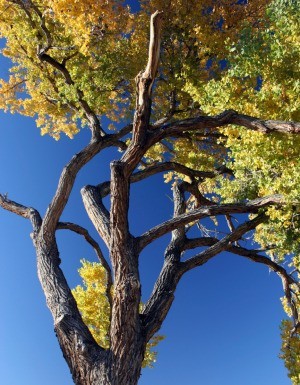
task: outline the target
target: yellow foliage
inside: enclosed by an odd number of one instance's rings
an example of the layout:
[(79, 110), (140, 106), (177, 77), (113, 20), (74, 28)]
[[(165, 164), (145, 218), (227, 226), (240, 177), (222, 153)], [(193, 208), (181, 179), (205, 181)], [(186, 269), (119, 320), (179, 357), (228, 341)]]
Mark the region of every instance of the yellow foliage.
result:
[[(77, 303), (78, 308), (81, 313), (83, 320), (91, 332), (97, 343), (104, 348), (108, 349), (110, 345), (109, 339), (110, 321), (110, 305), (106, 294), (107, 280), (106, 272), (103, 266), (99, 263), (82, 260), (81, 262), (82, 266), (78, 271), (80, 276), (82, 279), (82, 285), (79, 285), (71, 291)], [(152, 367), (156, 359), (157, 353), (152, 350), (163, 338), (161, 335), (156, 335), (148, 342), (143, 363), (143, 367)]]

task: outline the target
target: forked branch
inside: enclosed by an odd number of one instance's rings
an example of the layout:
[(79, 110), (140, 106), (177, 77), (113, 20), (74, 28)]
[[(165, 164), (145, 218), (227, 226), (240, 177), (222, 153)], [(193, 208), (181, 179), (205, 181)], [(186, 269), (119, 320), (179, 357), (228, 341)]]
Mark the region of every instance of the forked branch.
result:
[(181, 226), (210, 216), (232, 214), (253, 213), (257, 213), (261, 208), (276, 204), (281, 204), (283, 200), (282, 196), (278, 195), (273, 195), (262, 198), (259, 198), (245, 203), (227, 204), (206, 206), (196, 209), (172, 219), (168, 220), (144, 233), (139, 239), (139, 244), (140, 250), (156, 239), (168, 233)]
[(223, 251), (227, 250), (228, 247), (231, 247), (232, 243), (239, 240), (243, 235), (252, 230), (256, 228), (260, 223), (264, 222), (267, 218), (265, 214), (261, 214), (253, 219), (242, 224), (229, 234), (221, 239), (214, 243), (210, 247), (184, 262), (182, 266), (183, 271), (186, 272), (196, 267), (200, 266), (204, 264), (213, 257)]

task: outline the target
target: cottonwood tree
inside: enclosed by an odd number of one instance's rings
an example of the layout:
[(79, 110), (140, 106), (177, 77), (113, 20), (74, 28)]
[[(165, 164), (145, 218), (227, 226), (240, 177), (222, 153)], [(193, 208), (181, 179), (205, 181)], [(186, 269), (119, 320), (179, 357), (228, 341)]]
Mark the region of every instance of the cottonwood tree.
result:
[[(296, 334), (299, 320), (297, 306), (299, 287), (297, 273), (299, 245), (299, 122), (299, 79), (299, 1), (282, 0), (229, 4), (225, 1), (140, 1), (141, 10), (134, 14), (117, 0), (76, 2), (65, 0), (0, 0), (0, 33), (7, 41), (2, 53), (13, 61), (9, 81), (1, 80), (0, 108), (35, 118), (43, 134), (49, 134), (58, 139), (61, 132), (73, 137), (81, 127), (90, 127), (91, 141), (69, 161), (62, 171), (55, 194), (43, 218), (36, 209), (11, 200), (5, 195), (0, 196), (0, 207), (30, 220), (33, 228), (32, 237), (37, 256), (37, 272), (53, 319), (57, 338), (76, 385), (116, 384), (129, 385), (138, 383), (147, 344), (161, 327), (173, 302), (177, 284), (186, 273), (201, 266), (225, 250), (263, 265), (278, 274), (282, 281), (285, 300), (293, 319), (292, 333)], [(109, 343), (105, 346), (95, 339), (82, 317), (61, 268), (55, 232), (66, 229), (83, 236), (95, 250), (106, 273), (106, 295), (110, 304), (109, 321)], [(172, 181), (174, 211), (172, 217), (136, 237), (131, 234), (128, 218), (131, 186), (158, 173), (166, 173), (167, 180)], [(91, 221), (108, 250), (108, 261), (96, 241), (78, 224), (60, 221), (79, 171), (100, 152), (111, 147), (118, 147), (122, 154), (110, 164), (111, 178), (94, 186), (84, 186), (81, 191), (84, 206)], [(164, 263), (150, 296), (141, 309), (141, 285), (139, 273), (139, 255), (149, 244), (167, 234), (171, 236), (164, 255)], [(262, 247), (251, 246), (243, 240), (249, 232)], [(101, 124), (102, 115), (111, 120), (110, 133)], [(216, 221), (228, 223), (228, 232), (224, 235)], [(214, 219), (214, 233), (207, 227), (206, 218)], [(193, 250), (195, 255), (184, 258), (184, 252)], [(104, 204), (103, 199), (110, 195), (110, 207)], [(192, 235), (192, 227), (199, 227), (198, 236)], [(148, 28), (150, 13), (150, 37), (148, 42)]]

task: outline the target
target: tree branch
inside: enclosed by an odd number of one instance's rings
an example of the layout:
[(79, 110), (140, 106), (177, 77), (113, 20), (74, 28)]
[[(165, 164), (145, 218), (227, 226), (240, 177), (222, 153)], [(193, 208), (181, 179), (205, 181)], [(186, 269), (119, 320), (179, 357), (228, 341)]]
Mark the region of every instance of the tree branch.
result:
[(56, 192), (47, 210), (44, 218), (42, 227), (44, 234), (48, 237), (53, 237), (57, 226), (57, 224), (67, 202), (74, 184), (77, 174), (83, 166), (84, 166), (96, 155), (102, 150), (108, 147), (115, 145), (117, 136), (111, 135), (107, 135), (99, 140), (93, 140), (81, 151), (73, 156), (71, 160), (64, 168), (61, 174)]
[(186, 272), (194, 268), (204, 264), (213, 257), (223, 251), (227, 250), (227, 247), (232, 243), (238, 240), (246, 233), (256, 228), (256, 226), (265, 221), (267, 218), (265, 214), (260, 214), (255, 218), (251, 220), (246, 222), (239, 226), (233, 231), (231, 233), (215, 243), (207, 249), (182, 263), (182, 268), (184, 272)]
[[(192, 178), (199, 178), (200, 182), (207, 178), (213, 178), (219, 175), (224, 174), (232, 174), (231, 170), (224, 166), (220, 167), (213, 171), (202, 171), (194, 170), (178, 163), (174, 162), (165, 162), (163, 163), (155, 164), (147, 167), (143, 170), (137, 172), (131, 175), (130, 179), (130, 183), (135, 183), (143, 180), (160, 172), (173, 171), (189, 176)], [(101, 196), (103, 198), (109, 194), (110, 194), (110, 182), (108, 181), (100, 184), (96, 186), (97, 190)]]
[(99, 138), (99, 136), (105, 136), (106, 134), (101, 127), (100, 122), (98, 118), (84, 98), (84, 94), (82, 90), (75, 86), (75, 82), (73, 81), (69, 72), (65, 66), (57, 61), (45, 52), (46, 51), (42, 49), (38, 52), (38, 56), (42, 62), (46, 62), (58, 70), (64, 77), (67, 84), (74, 86), (76, 91), (79, 103), (84, 112), (87, 119), (90, 125), (91, 130), (94, 138)]
[(232, 116), (230, 123), (246, 127), (246, 128), (268, 134), (269, 133), (276, 132), (292, 134), (300, 134), (300, 123), (296, 122), (289, 121), (265, 120), (237, 113)]
[(162, 125), (159, 129), (155, 128), (157, 130), (156, 135), (158, 138), (154, 141), (156, 142), (164, 138), (173, 136), (188, 131), (197, 131), (205, 128), (210, 129), (219, 127), (230, 124), (238, 125), (256, 131), (268, 134), (268, 133), (275, 132), (298, 134), (300, 131), (300, 123), (270, 120), (265, 121), (257, 118), (237, 113), (236, 111), (231, 110), (227, 110), (220, 114), (215, 116), (201, 116), (194, 118), (190, 118), (177, 121), (168, 124)]
[(103, 254), (98, 243), (91, 237), (88, 231), (84, 228), (76, 224), (68, 222), (59, 222), (57, 226), (57, 230), (64, 229), (69, 230), (83, 236), (88, 243), (93, 247), (100, 262), (103, 267), (105, 268), (107, 276), (106, 294), (110, 305), (110, 310), (112, 307), (112, 302), (111, 289), (113, 284), (112, 275), (110, 267)]
[[(284, 292), (288, 302), (291, 308), (295, 324), (295, 330), (299, 322), (299, 316), (298, 312), (297, 307), (293, 298), (292, 290), (290, 286), (295, 285), (299, 286), (299, 284), (284, 268), (267, 257), (259, 254), (256, 250), (249, 250), (240, 246), (234, 245), (231, 242), (226, 245), (223, 251), (227, 251), (237, 255), (242, 256), (254, 262), (262, 264), (266, 266), (277, 274), (281, 278)], [(197, 248), (195, 247), (212, 246), (208, 250), (219, 245), (221, 241), (216, 238), (210, 237), (202, 237), (204, 238), (186, 239), (183, 250), (192, 249)], [(199, 260), (199, 264), (201, 264), (201, 254), (205, 254), (207, 250), (198, 255)], [(208, 261), (204, 259), (204, 262)], [(191, 258), (193, 259), (197, 257)], [(186, 261), (189, 262), (190, 260)]]
[(91, 108), (88, 103), (84, 98), (84, 93), (81, 89), (77, 87), (68, 70), (65, 65), (67, 59), (64, 59), (61, 64), (47, 53), (52, 47), (52, 39), (51, 34), (45, 23), (44, 15), (40, 11), (37, 6), (30, 1), (30, 5), (40, 20), (40, 26), (46, 38), (47, 44), (43, 47), (39, 46), (37, 54), (39, 58), (42, 62), (46, 62), (59, 71), (63, 76), (67, 84), (75, 87), (76, 93), (78, 98), (79, 104), (84, 112), (86, 118), (90, 125), (91, 130), (92, 134), (95, 139), (106, 135), (102, 128), (99, 120), (97, 116)]
[(110, 246), (110, 215), (108, 211), (104, 205), (102, 201), (101, 196), (96, 188), (92, 186), (86, 186), (81, 189), (81, 193), (84, 205), (90, 219), (103, 240), (106, 244), (109, 249)]
[(30, 220), (34, 231), (36, 233), (38, 232), (42, 223), (42, 220), (40, 215), (38, 211), (35, 209), (31, 207), (27, 207), (20, 204), (7, 198), (6, 194), (5, 196), (0, 194), (0, 206), (4, 209), (11, 212)]
[(163, 322), (166, 317), (175, 297), (174, 294), (178, 283), (183, 273), (180, 260), (181, 250), (181, 242), (176, 242), (176, 240), (170, 243), (166, 250), (164, 264), (148, 301), (145, 304), (141, 313), (141, 318), (146, 338), (146, 342), (159, 330)]
[[(179, 215), (183, 215), (186, 211), (186, 203), (184, 193), (184, 188), (185, 184), (184, 182), (182, 183), (176, 183), (173, 187), (173, 195), (174, 209), (173, 218), (175, 218), (179, 216)], [(176, 243), (180, 243), (184, 241), (185, 239), (185, 227), (184, 225), (177, 228), (172, 231), (171, 246), (172, 242)], [(180, 259), (180, 255), (179, 253), (179, 257)]]
[(57, 229), (67, 229), (72, 231), (78, 234), (83, 235), (86, 240), (94, 249), (102, 266), (103, 266), (106, 272), (107, 278), (106, 288), (105, 292), (109, 303), (110, 313), (109, 318), (111, 322), (113, 298), (112, 297), (112, 289), (113, 283), (111, 270), (109, 265), (104, 257), (99, 245), (90, 235), (86, 229), (76, 224), (68, 222), (59, 222)]
[(156, 239), (181, 226), (200, 219), (211, 216), (238, 213), (236, 214), (249, 213), (257, 213), (260, 208), (266, 207), (275, 204), (280, 204), (283, 200), (282, 196), (278, 195), (273, 195), (242, 203), (232, 204), (228, 204), (205, 206), (200, 208), (178, 216), (178, 217), (170, 219), (151, 229), (138, 238), (139, 246), (140, 250)]
[(127, 150), (124, 154), (121, 160), (126, 166), (125, 175), (130, 175), (142, 158), (150, 143), (148, 144), (147, 133), (149, 126), (151, 111), (151, 106), (152, 86), (157, 72), (160, 52), (160, 40), (162, 20), (162, 12), (157, 11), (151, 16), (150, 27), (150, 37), (148, 58), (148, 62), (145, 70), (139, 73), (136, 78), (136, 107), (133, 124), (133, 133), (132, 140)]

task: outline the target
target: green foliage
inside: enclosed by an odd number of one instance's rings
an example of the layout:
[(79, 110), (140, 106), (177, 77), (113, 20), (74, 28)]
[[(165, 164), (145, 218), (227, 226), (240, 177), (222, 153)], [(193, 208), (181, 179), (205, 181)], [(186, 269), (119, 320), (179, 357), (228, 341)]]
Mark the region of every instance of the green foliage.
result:
[[(6, 46), (1, 52), (12, 61), (9, 80), (0, 80), (0, 109), (34, 117), (42, 134), (49, 134), (57, 140), (62, 132), (72, 138), (88, 122), (83, 107), (83, 102), (99, 117), (105, 116), (113, 122), (126, 121), (133, 115), (135, 103), (135, 77), (146, 63), (147, 54), (149, 14), (158, 9), (164, 12), (161, 60), (152, 103), (152, 119), (173, 116), (169, 120), (219, 113), (228, 108), (263, 119), (300, 120), (300, 0), (276, 0), (248, 1), (246, 5), (236, 2), (205, 0), (141, 0), (141, 11), (134, 14), (119, 0), (104, 1), (38, 0), (32, 2), (17, 0), (0, 0), (0, 37), (6, 39)], [(232, 126), (221, 129), (205, 130), (178, 138), (171, 138), (155, 145), (146, 153), (145, 165), (165, 160), (177, 162), (195, 170), (210, 171), (225, 165), (231, 170), (231, 175), (226, 177), (222, 175), (197, 183), (200, 193), (217, 202), (238, 202), (274, 194), (284, 195), (285, 206), (267, 209), (269, 220), (258, 227), (254, 239), (278, 262), (287, 262), (297, 269), (300, 252), (300, 141), (299, 136), (274, 134), (268, 135)], [(106, 276), (102, 266), (84, 261), (80, 273), (84, 283), (73, 291), (84, 320), (99, 344), (109, 348), (109, 304), (105, 290)], [(299, 383), (299, 350), (296, 339), (289, 344), (287, 340), (291, 324), (285, 320), (282, 331), (285, 346), (296, 346), (291, 349), (285, 349), (283, 355), (295, 385)], [(148, 345), (144, 365), (151, 365), (156, 355), (149, 349), (156, 345), (161, 337), (155, 337)], [(41, 59), (45, 53), (65, 69), (60, 69)], [(178, 173), (168, 173), (166, 181), (178, 178), (191, 180)]]
[(238, 40), (230, 37), (225, 40), (226, 66), (220, 74), (216, 74), (204, 84), (194, 79), (187, 79), (186, 86), (186, 91), (192, 95), (193, 99), (199, 101), (203, 110), (209, 113), (219, 112), (226, 108), (231, 108), (268, 119), (276, 119), (276, 118), (299, 121), (300, 73), (299, 61), (300, 57), (299, 18), (300, 0), (273, 0), (266, 9), (263, 22), (257, 29), (245, 18), (243, 22), (243, 27), (238, 34)]

